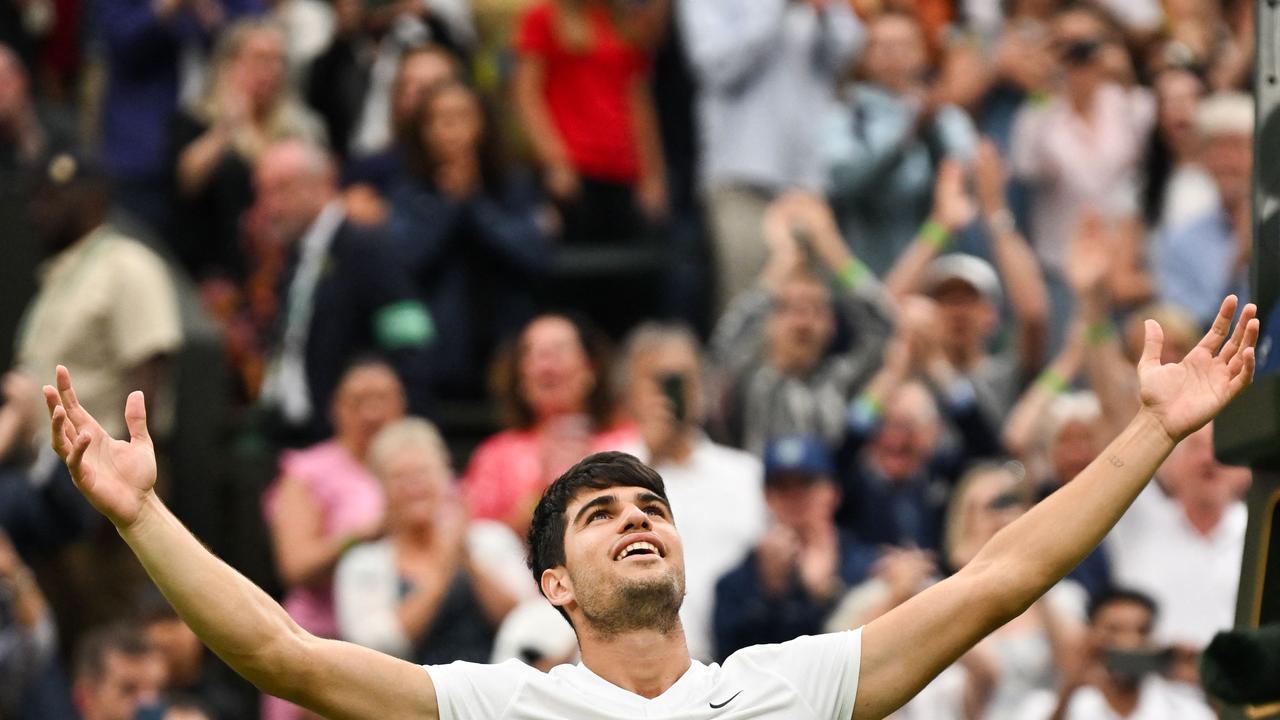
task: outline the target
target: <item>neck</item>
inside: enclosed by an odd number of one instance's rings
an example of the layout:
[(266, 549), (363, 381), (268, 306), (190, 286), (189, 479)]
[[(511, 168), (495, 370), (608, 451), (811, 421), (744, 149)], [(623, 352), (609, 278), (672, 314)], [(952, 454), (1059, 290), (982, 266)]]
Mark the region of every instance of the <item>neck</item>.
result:
[(602, 638), (588, 629), (579, 635), (582, 661), (592, 672), (619, 688), (650, 699), (661, 695), (679, 680), (692, 665), (682, 625), (677, 622), (674, 629), (666, 633), (653, 630), (634, 631)]
[(1140, 694), (1140, 685), (1135, 682), (1119, 682), (1109, 678), (1099, 685), (1099, 689), (1110, 707), (1119, 715), (1123, 717), (1130, 715), (1136, 709)]
[(1225, 513), (1225, 508), (1218, 503), (1209, 501), (1197, 503), (1192, 502), (1184, 503), (1184, 513), (1191, 525), (1202, 535), (1208, 535), (1216, 528)]

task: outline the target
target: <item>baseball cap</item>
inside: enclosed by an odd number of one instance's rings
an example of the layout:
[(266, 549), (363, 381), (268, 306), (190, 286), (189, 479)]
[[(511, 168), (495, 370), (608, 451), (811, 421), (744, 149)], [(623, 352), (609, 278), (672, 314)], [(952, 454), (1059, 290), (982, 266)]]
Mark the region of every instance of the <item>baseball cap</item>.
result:
[(834, 475), (835, 470), (828, 448), (819, 438), (811, 435), (797, 435), (778, 438), (771, 441), (766, 445), (763, 459), (765, 479), (766, 484), (785, 478), (803, 477), (810, 480)]
[(951, 253), (937, 258), (930, 263), (925, 274), (924, 289), (926, 293), (931, 295), (944, 283), (951, 280), (959, 280), (970, 286), (988, 301), (998, 304), (1003, 296), (997, 272), (989, 262), (976, 256), (963, 253)]

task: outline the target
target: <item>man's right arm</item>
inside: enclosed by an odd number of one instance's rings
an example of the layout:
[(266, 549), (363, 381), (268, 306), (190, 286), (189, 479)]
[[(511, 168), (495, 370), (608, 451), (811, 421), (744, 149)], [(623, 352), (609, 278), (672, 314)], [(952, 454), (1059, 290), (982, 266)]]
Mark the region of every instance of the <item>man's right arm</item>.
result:
[(77, 401), (66, 369), (58, 368), (57, 391), (46, 385), (45, 394), (53, 420), (53, 446), (66, 461), (78, 487), (97, 510), (109, 518), (177, 613), (222, 660), (264, 692), (284, 698), (333, 720), (377, 717), (390, 720), (438, 718), (435, 688), (423, 668), (352, 644), (318, 638), (304, 631), (265, 593), (211, 553), (164, 506), (154, 492), (155, 464), (141, 392), (130, 395), (125, 413), (131, 441), (112, 440)]

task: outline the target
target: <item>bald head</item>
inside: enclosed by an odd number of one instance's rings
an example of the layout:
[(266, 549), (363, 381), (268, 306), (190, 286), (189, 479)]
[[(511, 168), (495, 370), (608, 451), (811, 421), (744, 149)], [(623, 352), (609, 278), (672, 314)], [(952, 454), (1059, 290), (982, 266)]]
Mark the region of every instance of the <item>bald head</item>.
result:
[(337, 197), (337, 175), (335, 167), (327, 152), (319, 146), (299, 140), (284, 140), (269, 147), (259, 159), (255, 171), (255, 184), (259, 206), (274, 232), (285, 242), (297, 241), (316, 218), (327, 203)]

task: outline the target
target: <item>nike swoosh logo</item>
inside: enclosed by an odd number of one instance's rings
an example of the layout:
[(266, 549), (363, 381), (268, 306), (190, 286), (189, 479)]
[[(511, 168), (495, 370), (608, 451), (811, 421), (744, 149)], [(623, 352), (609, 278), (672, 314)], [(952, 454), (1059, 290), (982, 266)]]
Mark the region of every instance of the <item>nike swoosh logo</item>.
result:
[(739, 691), (723, 702), (718, 704), (714, 703), (709, 703), (711, 709), (719, 709), (725, 706), (734, 700), (743, 691)]

